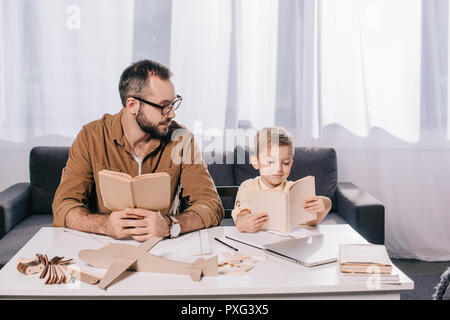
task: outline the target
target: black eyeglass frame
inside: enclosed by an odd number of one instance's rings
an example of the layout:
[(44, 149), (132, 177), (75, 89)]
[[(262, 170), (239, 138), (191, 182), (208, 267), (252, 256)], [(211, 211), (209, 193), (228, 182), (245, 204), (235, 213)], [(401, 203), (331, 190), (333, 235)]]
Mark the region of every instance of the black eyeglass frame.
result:
[[(174, 111), (178, 109), (181, 104), (182, 100), (183, 99), (181, 95), (177, 95), (175, 99), (172, 102), (165, 105), (159, 105), (146, 100), (135, 96), (130, 96), (133, 98), (137, 100), (147, 104), (154, 107), (161, 109), (161, 114), (164, 115), (168, 114), (171, 110), (172, 107)], [(179, 103), (175, 108), (173, 107), (175, 103), (177, 103), (179, 100)], [(165, 109), (168, 111), (164, 112), (164, 110)]]

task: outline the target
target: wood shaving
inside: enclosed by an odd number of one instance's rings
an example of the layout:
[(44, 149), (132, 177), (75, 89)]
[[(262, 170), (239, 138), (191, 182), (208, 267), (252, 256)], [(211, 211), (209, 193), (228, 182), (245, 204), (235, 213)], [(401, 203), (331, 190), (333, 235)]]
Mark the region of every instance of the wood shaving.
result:
[(222, 274), (226, 274), (241, 275), (246, 274), (254, 268), (254, 264), (259, 261), (263, 261), (267, 259), (267, 256), (263, 255), (251, 255), (253, 256), (237, 253), (232, 254), (228, 252), (222, 252), (220, 253), (226, 260), (221, 260), (218, 264), (218, 273)]
[(50, 261), (46, 255), (36, 254), (36, 257), (33, 259), (21, 258), (17, 260), (17, 270), (22, 273), (26, 275), (36, 274), (40, 272), (39, 278), (44, 280), (44, 284), (57, 284), (66, 283), (70, 281), (72, 277), (71, 273), (63, 267), (73, 262), (73, 259), (62, 260), (65, 258), (63, 257), (55, 256)]
[(57, 256), (49, 260), (47, 255), (36, 254), (36, 258), (20, 258), (16, 261), (17, 269), (20, 272), (26, 275), (40, 273), (39, 278), (44, 280), (44, 284), (55, 284), (68, 283), (73, 278), (91, 284), (97, 284), (101, 279), (101, 277), (89, 273), (83, 272), (76, 268), (72, 268), (70, 265), (73, 261), (73, 259), (62, 260), (65, 258)]

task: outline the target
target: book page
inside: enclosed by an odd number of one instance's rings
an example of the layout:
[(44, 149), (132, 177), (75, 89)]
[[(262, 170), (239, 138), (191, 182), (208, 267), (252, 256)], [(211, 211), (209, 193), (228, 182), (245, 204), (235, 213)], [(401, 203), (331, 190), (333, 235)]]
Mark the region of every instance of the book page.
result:
[(147, 174), (136, 177), (132, 183), (132, 189), (134, 197), (134, 203), (137, 208), (145, 209), (155, 211), (164, 209), (170, 207), (170, 176), (166, 173), (156, 173), (152, 174)]
[(287, 194), (283, 193), (279, 191), (267, 190), (258, 191), (252, 192), (250, 196), (251, 210), (252, 213), (267, 213), (269, 216), (269, 220), (263, 225), (263, 230), (267, 230), (271, 229), (287, 233), (287, 232), (291, 231), (286, 229), (286, 202)]
[(315, 195), (315, 178), (312, 176), (308, 176), (296, 181), (291, 187), (289, 193), (289, 208), (288, 210), (290, 218), (290, 228), (289, 233), (293, 229), (299, 225), (307, 222), (313, 220), (317, 219), (317, 214), (307, 212), (303, 207), (304, 200), (308, 197)]
[(288, 239), (284, 236), (265, 231), (261, 231), (254, 233), (239, 232), (236, 228), (229, 228), (225, 234), (225, 238), (229, 239), (245, 244), (261, 249), (263, 249), (266, 245), (279, 242)]
[(391, 266), (392, 263), (387, 253), (385, 246), (381, 245), (360, 245), (342, 244), (339, 249), (340, 255), (340, 263), (342, 264), (346, 263), (355, 264), (378, 264), (382, 265)]
[(102, 172), (102, 175), (108, 175), (116, 177), (118, 179), (125, 181), (131, 181), (132, 179), (132, 178), (129, 174), (115, 171), (103, 169), (103, 170), (99, 171)]
[(194, 262), (199, 256), (206, 255), (204, 256), (212, 254), (210, 246), (208, 233), (207, 229), (200, 230), (184, 234), (172, 239), (164, 239), (156, 244), (149, 252), (152, 254), (169, 259), (173, 259), (179, 261)]
[(299, 227), (292, 228), (294, 229), (289, 233), (284, 233), (277, 231), (273, 230), (269, 230), (266, 232), (268, 232), (290, 238), (299, 239), (313, 236), (321, 234), (318, 228), (310, 228), (306, 226), (299, 226)]
[(111, 210), (115, 211), (119, 211), (123, 210), (127, 208), (134, 208), (133, 197), (131, 187), (131, 178), (129, 175), (117, 172), (106, 170), (102, 170), (98, 172), (99, 176), (99, 180), (101, 195), (105, 207)]
[(169, 175), (165, 172), (159, 172), (157, 173), (150, 173), (139, 175), (133, 178), (134, 182), (135, 181), (143, 179), (153, 178), (166, 176)]

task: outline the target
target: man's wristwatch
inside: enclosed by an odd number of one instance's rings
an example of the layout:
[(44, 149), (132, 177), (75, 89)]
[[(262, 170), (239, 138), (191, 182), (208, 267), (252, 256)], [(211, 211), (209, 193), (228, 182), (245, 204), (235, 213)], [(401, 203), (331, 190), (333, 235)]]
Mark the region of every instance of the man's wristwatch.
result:
[(177, 219), (173, 216), (169, 216), (172, 222), (170, 228), (169, 227), (170, 233), (170, 238), (174, 238), (178, 237), (181, 231), (181, 226)]

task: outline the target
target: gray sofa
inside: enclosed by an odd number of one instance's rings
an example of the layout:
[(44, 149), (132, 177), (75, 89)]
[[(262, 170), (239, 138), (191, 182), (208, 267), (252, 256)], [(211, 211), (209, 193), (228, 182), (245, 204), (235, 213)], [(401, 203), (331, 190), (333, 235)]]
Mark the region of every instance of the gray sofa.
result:
[[(0, 267), (7, 263), (15, 254), (41, 227), (51, 226), (52, 222), (51, 206), (54, 194), (59, 183), (62, 170), (67, 160), (69, 147), (36, 147), (31, 150), (29, 163), (30, 175), (30, 183), (18, 183), (0, 192)], [(375, 198), (359, 189), (350, 182), (338, 182), (336, 151), (330, 148), (295, 148), (294, 165), (288, 180), (295, 180), (308, 175), (313, 175), (316, 179), (316, 194), (328, 196), (334, 202), (331, 212), (323, 223), (348, 223), (367, 240), (372, 243), (384, 244), (385, 227), (384, 206)], [(233, 225), (231, 215), (238, 186), (247, 179), (255, 177), (259, 174), (249, 163), (249, 151), (238, 147), (232, 152), (214, 156), (215, 164), (211, 154), (204, 154), (204, 160), (208, 163), (208, 168), (215, 183), (225, 209), (225, 218), (221, 225)]]

